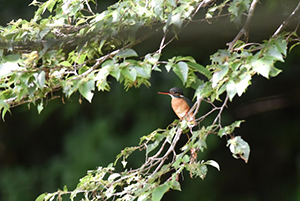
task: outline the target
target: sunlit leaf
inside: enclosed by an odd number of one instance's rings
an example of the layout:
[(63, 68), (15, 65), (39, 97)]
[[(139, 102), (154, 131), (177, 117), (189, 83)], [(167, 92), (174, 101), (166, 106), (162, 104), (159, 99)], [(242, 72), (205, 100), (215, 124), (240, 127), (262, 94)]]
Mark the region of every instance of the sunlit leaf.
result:
[(236, 85), (234, 81), (230, 80), (227, 84), (226, 86), (226, 90), (230, 100), (231, 102), (234, 96), (235, 96), (237, 91), (236, 89)]
[(98, 90), (105, 90), (107, 86), (107, 76), (108, 76), (110, 72), (111, 66), (106, 66), (102, 68), (101, 68), (97, 75), (94, 79), (96, 81), (96, 85), (98, 88)]
[(249, 158), (250, 152), (250, 148), (247, 142), (243, 140), (240, 136), (237, 136), (228, 140), (227, 145), (235, 158), (241, 158), (247, 163)]
[(110, 182), (114, 181), (115, 179), (121, 176), (119, 173), (114, 173), (110, 175), (107, 180)]
[(257, 60), (256, 59), (253, 63), (252, 61), (253, 70), (260, 74), (266, 78), (269, 78), (269, 73), (271, 69), (271, 68), (273, 65), (273, 61), (271, 60), (266, 59), (262, 58)]
[(218, 170), (220, 171), (220, 167), (218, 163), (216, 161), (212, 160), (209, 160), (207, 161), (203, 164), (209, 165), (214, 167)]
[(19, 69), (19, 67), (18, 63), (14, 62), (6, 62), (4, 63), (0, 63), (0, 78), (11, 75), (13, 71), (15, 71)]
[(185, 62), (181, 61), (177, 63), (178, 64), (173, 66), (173, 70), (181, 80), (183, 84), (185, 84), (187, 80), (188, 76), (188, 70), (189, 70), (188, 66)]
[(147, 193), (144, 193), (138, 197), (137, 201), (145, 201), (149, 200), (149, 198), (150, 192), (145, 192)]
[(37, 106), (38, 113), (40, 114), (44, 108), (43, 103), (43, 101), (41, 101)]
[(93, 80), (89, 80), (79, 87), (79, 91), (83, 97), (89, 101), (90, 102), (91, 102), (94, 94), (93, 92), (95, 88), (95, 84)]
[(182, 22), (181, 15), (181, 13), (176, 13), (178, 14), (172, 15), (171, 19), (171, 23), (169, 24), (174, 24), (176, 27), (181, 28), (182, 24), (183, 20)]
[(224, 78), (223, 77), (227, 74), (229, 67), (226, 65), (222, 65), (224, 66), (220, 66), (220, 70), (214, 73), (212, 77), (212, 87), (215, 88), (220, 80)]
[(251, 76), (248, 74), (244, 74), (240, 76), (240, 81), (236, 83), (235, 82), (236, 91), (238, 95), (239, 96), (240, 96), (244, 93), (246, 89), (249, 85), (250, 84)]
[(45, 79), (45, 71), (41, 71), (38, 75), (36, 81), (37, 79), (37, 84), (39, 88), (43, 88), (44, 87)]

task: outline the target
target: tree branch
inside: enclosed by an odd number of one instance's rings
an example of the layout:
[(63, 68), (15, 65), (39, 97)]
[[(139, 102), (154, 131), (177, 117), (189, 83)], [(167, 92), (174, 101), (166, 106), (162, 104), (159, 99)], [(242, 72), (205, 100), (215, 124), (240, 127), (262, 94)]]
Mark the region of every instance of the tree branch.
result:
[(258, 0), (253, 0), (250, 6), (249, 12), (248, 13), (247, 18), (243, 27), (236, 36), (230, 43), (228, 43), (226, 44), (230, 47), (228, 47), (229, 50), (233, 50), (232, 49), (235, 44), (243, 35), (247, 37), (248, 37), (249, 27), (249, 25), (253, 16), (254, 11), (257, 3), (258, 3)]

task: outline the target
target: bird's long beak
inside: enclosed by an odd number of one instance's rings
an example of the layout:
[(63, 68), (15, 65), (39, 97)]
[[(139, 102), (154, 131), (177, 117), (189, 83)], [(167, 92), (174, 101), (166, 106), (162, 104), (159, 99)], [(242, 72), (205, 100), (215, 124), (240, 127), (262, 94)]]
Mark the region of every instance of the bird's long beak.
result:
[(158, 92), (158, 94), (169, 95), (171, 94), (168, 92)]

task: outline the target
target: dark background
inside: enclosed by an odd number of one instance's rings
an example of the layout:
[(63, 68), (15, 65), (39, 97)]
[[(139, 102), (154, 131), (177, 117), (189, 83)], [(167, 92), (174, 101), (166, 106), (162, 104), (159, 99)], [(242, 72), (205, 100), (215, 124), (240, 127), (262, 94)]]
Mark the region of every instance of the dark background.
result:
[[(79, 104), (79, 94), (73, 95), (64, 105), (60, 98), (49, 102), (41, 115), (38, 115), (34, 105), (25, 105), (12, 109), (12, 115), (7, 115), (4, 122), (0, 122), (0, 200), (11, 201), (32, 201), (41, 193), (55, 191), (65, 185), (70, 189), (75, 187), (79, 179), (85, 175), (87, 170), (94, 169), (98, 166), (105, 166), (114, 161), (117, 154), (125, 147), (137, 145), (140, 137), (147, 134), (160, 127), (164, 128), (176, 118), (170, 107), (170, 98), (158, 95), (157, 91), (167, 90), (174, 86), (182, 87), (181, 80), (173, 73), (167, 73), (162, 66), (163, 73), (153, 72), (150, 88), (131, 89), (126, 93), (122, 85), (111, 79), (111, 92), (96, 92), (91, 104), (84, 100)], [(286, 200), (291, 201), (300, 200), (300, 65), (300, 48), (296, 47), (288, 56), (285, 63), (276, 63), (276, 66), (284, 71), (275, 78), (267, 79), (257, 76), (252, 79), (252, 84), (241, 98), (237, 97), (229, 104), (223, 117), (224, 124), (241, 119), (247, 120), (235, 133), (247, 141), (251, 148), (250, 161), (246, 164), (241, 160), (234, 159), (226, 145), (226, 138), (220, 139), (212, 134), (208, 138), (208, 149), (201, 153), (201, 158), (217, 160), (221, 167), (220, 173), (214, 168), (210, 168), (205, 181), (198, 178), (191, 179), (188, 174), (183, 174), (182, 192), (172, 191), (167, 193), (163, 200), (176, 200), (269, 201)], [(179, 55), (193, 56), (198, 62), (204, 65), (209, 64), (209, 55), (226, 46), (237, 34), (239, 27), (225, 18), (217, 20), (210, 24), (206, 22), (194, 22), (179, 34), (179, 40), (175, 41), (164, 50), (164, 60)], [(268, 0), (258, 4), (250, 29), (250, 41), (259, 42), (269, 37), (288, 16), (299, 2), (294, 0)], [(31, 1), (23, 0), (6, 1), (0, 0), (0, 24), (3, 26), (13, 19), (24, 18), (29, 20), (33, 15), (35, 7), (27, 7)], [(160, 34), (135, 48), (140, 55), (158, 50)], [(103, 9), (114, 1), (99, 1), (98, 8)], [(187, 96), (192, 98), (193, 90), (185, 89)], [(136, 158), (136, 165), (141, 164), (144, 160)]]

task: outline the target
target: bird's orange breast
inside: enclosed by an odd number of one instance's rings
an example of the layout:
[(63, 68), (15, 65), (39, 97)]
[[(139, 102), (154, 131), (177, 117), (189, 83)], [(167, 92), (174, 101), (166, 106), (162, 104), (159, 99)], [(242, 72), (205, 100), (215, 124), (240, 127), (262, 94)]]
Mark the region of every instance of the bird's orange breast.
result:
[(174, 111), (177, 116), (181, 119), (184, 119), (182, 118), (187, 117), (188, 120), (191, 121), (195, 120), (195, 118), (194, 118), (192, 113), (188, 116), (187, 116), (190, 109), (190, 107), (186, 101), (182, 98), (178, 98), (172, 97), (171, 104)]

